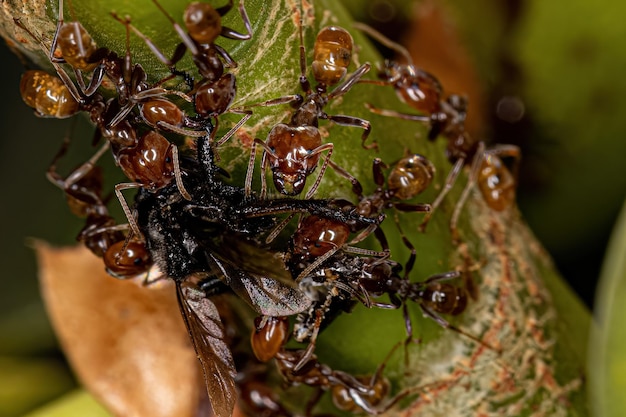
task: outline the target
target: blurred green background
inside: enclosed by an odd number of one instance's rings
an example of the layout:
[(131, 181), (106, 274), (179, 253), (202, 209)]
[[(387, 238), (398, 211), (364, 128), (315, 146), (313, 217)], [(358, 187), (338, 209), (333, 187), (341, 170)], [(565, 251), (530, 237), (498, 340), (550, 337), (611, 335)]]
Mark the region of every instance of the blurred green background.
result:
[[(432, 38), (422, 37), (420, 42), (447, 43), (447, 24), (456, 29), (463, 49), (469, 57), (483, 93), (482, 115), (486, 137), (496, 142), (518, 144), (523, 152), (518, 198), (520, 209), (532, 229), (550, 252), (564, 277), (590, 308), (608, 238), (626, 193), (626, 100), (626, 78), (622, 76), (626, 63), (626, 27), (621, 20), (626, 4), (612, 0), (590, 2), (581, 0), (542, 2), (538, 0), (477, 0), (472, 2), (446, 1), (446, 19), (440, 33), (426, 25)], [(27, 244), (28, 238), (41, 238), (58, 245), (72, 244), (82, 222), (72, 216), (64, 202), (62, 192), (46, 181), (45, 171), (71, 125), (68, 120), (38, 119), (20, 99), (19, 80), (24, 68), (19, 58), (3, 44), (0, 49), (3, 66), (3, 96), (0, 123), (4, 132), (1, 143), (0, 166), (3, 195), (0, 205), (0, 214), (4, 224), (0, 239), (1, 274), (0, 284), (0, 416), (20, 415), (70, 389), (75, 382), (58, 349), (39, 296), (34, 254)], [(422, 16), (418, 24), (425, 25), (426, 2), (417, 10), (416, 2), (375, 0), (371, 1), (345, 0), (345, 4), (357, 19), (368, 23), (395, 40), (403, 40), (415, 30), (415, 16)], [(92, 131), (86, 122), (80, 120), (72, 132), (72, 154), (62, 165), (62, 174), (89, 156)], [(449, 68), (454, 75), (464, 75), (468, 67), (455, 68), (452, 60)], [(122, 177), (112, 168), (111, 182)], [(497, 111), (507, 105), (512, 106), (510, 112)]]

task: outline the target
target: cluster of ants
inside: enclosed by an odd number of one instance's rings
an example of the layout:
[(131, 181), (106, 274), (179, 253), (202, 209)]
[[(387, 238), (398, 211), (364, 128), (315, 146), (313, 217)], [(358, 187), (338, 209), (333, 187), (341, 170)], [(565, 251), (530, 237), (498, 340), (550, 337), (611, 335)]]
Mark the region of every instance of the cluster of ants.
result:
[[(50, 45), (16, 18), (15, 22), (48, 56), (57, 74), (32, 69), (23, 75), (20, 87), (23, 99), (41, 117), (66, 118), (85, 111), (96, 128), (95, 143), (104, 142), (92, 158), (64, 177), (57, 173), (57, 162), (68, 151), (68, 138), (47, 171), (48, 178), (63, 191), (73, 212), (87, 219), (77, 239), (101, 259), (110, 275), (123, 279), (147, 274), (154, 267), (175, 282), (181, 312), (200, 362), (214, 414), (230, 417), (239, 396), (241, 407), (252, 415), (293, 416), (269, 388), (239, 376), (227, 333), (211, 296), (234, 292), (258, 314), (250, 340), (251, 349), (260, 363), (275, 360), (277, 371), (289, 385), (307, 385), (318, 389), (303, 412), (310, 416), (321, 393), (328, 390), (340, 410), (380, 414), (409, 394), (408, 390), (391, 397), (389, 384), (382, 374), (384, 363), (370, 377), (355, 376), (320, 363), (314, 353), (317, 336), (335, 316), (361, 302), (365, 307), (403, 310), (409, 341), (412, 333), (407, 304), (416, 303), (427, 317), (482, 344), (478, 338), (450, 324), (442, 315), (458, 315), (465, 310), (468, 298), (465, 288), (453, 283), (460, 271), (446, 271), (418, 282), (408, 280), (416, 259), (416, 249), (401, 231), (411, 255), (404, 266), (393, 261), (381, 225), (389, 209), (425, 214), (422, 230), (465, 166), (469, 166), (469, 179), (449, 224), (454, 232), (464, 200), (476, 184), (490, 208), (504, 211), (514, 201), (515, 174), (502, 163), (501, 157), (519, 158), (519, 149), (505, 144), (489, 148), (469, 135), (464, 126), (467, 103), (462, 96), (446, 95), (436, 77), (414, 66), (406, 50), (365, 25), (354, 26), (403, 55), (407, 63), (385, 62), (376, 79), (364, 79), (371, 66), (366, 63), (348, 75), (353, 43), (350, 32), (334, 25), (322, 28), (316, 37), (312, 67), (315, 86), (310, 83), (301, 23), (299, 28), (301, 92), (236, 109), (232, 104), (236, 96), (235, 60), (216, 42), (220, 37), (244, 42), (254, 35), (242, 0), (238, 7), (245, 34), (222, 25), (221, 18), (233, 8), (233, 0), (219, 8), (197, 1), (186, 6), (183, 27), (155, 0), (151, 0), (180, 36), (180, 42), (170, 59), (126, 17), (110, 14), (126, 28), (126, 50), (123, 56), (97, 45), (79, 21), (64, 21), (63, 0), (59, 0), (58, 24)], [(344, 95), (361, 82), (393, 87), (401, 101), (414, 108), (418, 114), (400, 113), (366, 104), (373, 113), (415, 121), (428, 125), (430, 140), (445, 139), (452, 169), (433, 204), (407, 203), (429, 186), (436, 170), (426, 156), (407, 154), (389, 168), (380, 158), (373, 158), (374, 193), (365, 195), (360, 181), (332, 160), (333, 142), (323, 140), (318, 125), (319, 119), (362, 129), (361, 146), (375, 150), (377, 143), (366, 144), (372, 126), (369, 121), (352, 116), (327, 114), (324, 109), (328, 102)], [(288, 123), (275, 124), (265, 140), (254, 139), (244, 186), (229, 184), (227, 172), (218, 166), (217, 150), (252, 116), (254, 107), (290, 104), (294, 109)], [(108, 211), (98, 160), (109, 151), (129, 182), (117, 184), (114, 189), (128, 221), (120, 225)], [(153, 84), (140, 64), (132, 64), (129, 39), (134, 33), (172, 73), (167, 78)], [(355, 200), (313, 198), (328, 165), (350, 182)], [(221, 137), (217, 137), (218, 118), (225, 113), (242, 114), (242, 120)], [(260, 193), (252, 189), (258, 147), (262, 149)], [(175, 66), (188, 53), (193, 59), (198, 74), (179, 70)], [(378, 251), (353, 246), (373, 234), (383, 247)], [(193, 145), (183, 151), (167, 137), (174, 135), (192, 139)], [(116, 88), (113, 97), (104, 96), (98, 89), (105, 80)], [(279, 197), (267, 192), (266, 172), (269, 167), (272, 177)], [(188, 89), (167, 89), (165, 82), (178, 77)], [(137, 188), (134, 202), (129, 204), (121, 192)], [(292, 338), (306, 348), (288, 348), (285, 343)], [(302, 199), (308, 176), (316, 176)], [(387, 294), (389, 303), (374, 300)]]

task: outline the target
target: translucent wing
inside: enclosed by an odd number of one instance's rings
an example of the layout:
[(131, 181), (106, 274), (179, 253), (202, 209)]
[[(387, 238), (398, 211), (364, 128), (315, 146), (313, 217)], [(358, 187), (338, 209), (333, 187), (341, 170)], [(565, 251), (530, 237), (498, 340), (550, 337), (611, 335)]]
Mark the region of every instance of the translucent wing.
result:
[(202, 291), (182, 283), (177, 282), (177, 294), (179, 306), (195, 350), (200, 361), (210, 401), (215, 415), (219, 417), (231, 417), (237, 396), (235, 383), (236, 371), (230, 347), (225, 342), (225, 335), (217, 308), (213, 302), (208, 299)]
[(225, 237), (219, 246), (207, 251), (207, 256), (216, 269), (219, 276), (230, 288), (260, 314), (274, 316), (284, 316), (296, 314), (309, 308), (313, 301), (299, 289), (281, 258), (276, 256), (276, 253), (244, 241), (231, 239)]

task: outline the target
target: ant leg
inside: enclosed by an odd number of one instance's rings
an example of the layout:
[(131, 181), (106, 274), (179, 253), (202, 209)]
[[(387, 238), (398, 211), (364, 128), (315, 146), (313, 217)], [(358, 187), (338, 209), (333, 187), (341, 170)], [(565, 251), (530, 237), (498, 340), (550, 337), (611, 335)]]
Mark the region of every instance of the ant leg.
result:
[(513, 162), (511, 172), (516, 184), (518, 180), (521, 157), (521, 151), (519, 147), (515, 145), (503, 144), (498, 144), (493, 147), (485, 151), (486, 155), (493, 155), (497, 156), (501, 158), (513, 158)]
[(332, 256), (343, 247), (341, 246), (334, 246), (334, 247), (322, 255), (316, 257), (314, 261), (311, 263), (296, 277), (295, 282), (298, 283), (305, 277), (308, 275), (324, 262)]
[(360, 67), (341, 83), (331, 91), (328, 95), (328, 99), (329, 101), (334, 98), (339, 97), (343, 95), (351, 89), (361, 78), (365, 74), (369, 71), (371, 67), (369, 63), (363, 63)]
[(266, 238), (265, 243), (269, 244), (270, 243), (275, 240), (275, 239), (280, 233), (283, 230), (296, 214), (295, 212), (290, 214), (284, 219), (276, 225), (268, 235)]
[(178, 151), (178, 147), (176, 145), (172, 145), (172, 154), (173, 160), (174, 176), (177, 187), (183, 198), (187, 200), (187, 201), (191, 201), (191, 197), (184, 185), (182, 179), (182, 175), (180, 167), (180, 163)]
[(366, 238), (373, 232), (379, 230), (379, 226), (375, 224), (371, 224), (351, 240), (342, 246), (342, 250), (347, 252), (361, 255), (381, 258), (372, 264), (375, 265), (390, 257), (390, 253), (385, 237), (381, 242), (384, 251), (377, 251), (351, 246), (362, 241)]
[(420, 308), (426, 317), (430, 318), (436, 322), (442, 327), (456, 332), (493, 351), (500, 352), (500, 350), (494, 347), (483, 340), (451, 324), (446, 320), (438, 314), (429, 308), (421, 304), (420, 303)]
[(426, 227), (435, 210), (436, 210), (443, 200), (445, 196), (450, 190), (453, 186), (457, 178), (465, 163), (465, 158), (459, 158), (456, 162), (451, 170), (448, 175), (445, 182), (444, 187), (431, 205), (431, 210), (425, 215), (423, 220), (419, 227), (420, 232), (425, 232)]
[(251, 149), (251, 155), (248, 167), (246, 178), (245, 186), (247, 190), (247, 196), (249, 196), (251, 192), (252, 176), (254, 168), (254, 164), (256, 151), (256, 145), (260, 145), (264, 149), (261, 162), (261, 184), (260, 199), (265, 199), (267, 195), (266, 171), (269, 159), (268, 154), (273, 158), (276, 158), (275, 153), (269, 148), (265, 142), (255, 137)]
[[(193, 40), (189, 35), (174, 19), (162, 6), (157, 0), (152, 0), (153, 2), (170, 22), (179, 36), (183, 43), (193, 56), (198, 56), (199, 52), (198, 48)], [(165, 63), (165, 64), (172, 67), (174, 63), (169, 60), (159, 51), (159, 55), (164, 58), (169, 62), (161, 61)], [(147, 43), (150, 48), (154, 52), (159, 50), (153, 44), (151, 45)], [(143, 38), (148, 39), (144, 35)], [(143, 35), (137, 34), (141, 37)], [(135, 31), (136, 33), (139, 31)]]
[(389, 117), (393, 117), (398, 118), (405, 120), (415, 121), (430, 124), (431, 122), (431, 117), (427, 116), (411, 114), (398, 112), (393, 110), (383, 109), (378, 108), (369, 103), (364, 103), (365, 107), (373, 113)]
[(139, 240), (144, 240), (142, 233), (140, 231), (136, 221), (122, 193), (122, 190), (139, 188), (144, 187), (139, 183), (121, 183), (115, 185), (115, 193), (122, 207), (122, 209), (128, 220), (131, 231), (135, 234)]
[(302, 12), (295, 10), (294, 6), (294, 12), (299, 12), (298, 19), (299, 41), (300, 39), (299, 52), (299, 58), (300, 74), (299, 81), (301, 88), (301, 90), (308, 94), (311, 92), (311, 86), (306, 74), (307, 67), (306, 52), (304, 44), (304, 33), (302, 17)]
[(403, 46), (397, 43), (392, 41), (379, 32), (367, 25), (359, 22), (354, 22), (353, 27), (365, 33), (380, 43), (388, 48), (393, 50), (404, 57), (403, 58), (407, 61), (407, 65), (413, 66), (412, 56), (407, 49)]
[(356, 177), (352, 175), (346, 170), (331, 160), (329, 160), (328, 163), (330, 167), (334, 169), (336, 173), (345, 178), (349, 180), (352, 184), (352, 191), (358, 196), (356, 197), (362, 198), (363, 191), (362, 186)]
[(471, 191), (476, 183), (479, 171), (483, 162), (485, 155), (484, 149), (485, 145), (483, 141), (478, 143), (478, 147), (473, 159), (468, 178), (467, 183), (462, 192), (452, 214), (450, 222), (450, 229), (453, 241), (457, 243), (459, 239), (457, 225), (461, 211)]
[(241, 108), (232, 108), (228, 111), (235, 112), (244, 112), (248, 110), (253, 107), (267, 107), (284, 104), (288, 104), (296, 102), (301, 102), (303, 99), (300, 94), (293, 94), (295, 95), (290, 95), (268, 100), (261, 102), (248, 105)]
[(406, 236), (403, 231), (399, 220), (398, 213), (394, 211), (394, 221), (399, 232), (402, 240), (405, 246), (409, 249), (410, 253), (409, 258), (405, 264), (405, 268), (404, 279), (408, 279), (409, 274), (412, 270), (414, 266), (416, 259), (416, 250), (414, 246)]
[(244, 117), (236, 124), (218, 141), (217, 141), (215, 146), (218, 147), (225, 143), (229, 138), (233, 136), (240, 127), (243, 126), (252, 115), (252, 112), (248, 110), (230, 109), (229, 112), (239, 114), (244, 114)]
[(360, 127), (364, 129), (364, 131), (361, 137), (361, 146), (365, 149), (374, 149), (378, 152), (379, 148), (377, 143), (375, 140), (372, 144), (364, 145), (371, 131), (371, 123), (367, 120), (351, 116), (337, 115), (324, 115), (326, 119), (334, 122), (340, 125), (347, 126), (356, 127)]
[(228, 0), (228, 2), (226, 5), (216, 8), (215, 9), (216, 12), (222, 17), (226, 14), (232, 9), (233, 5), (233, 0)]
[(257, 141), (262, 141), (257, 138), (252, 142), (249, 161), (244, 186), (244, 193), (247, 198), (250, 197), (252, 190), (252, 184), (253, 174), (255, 166), (256, 153)]
[(57, 24), (56, 28), (49, 51), (48, 50), (49, 60), (53, 63), (64, 63), (66, 62), (63, 57), (59, 58), (55, 56), (55, 52), (57, 47), (58, 41), (58, 36), (61, 28), (64, 22), (63, 0), (59, 0), (58, 5), (58, 9)]
[[(244, 6), (244, 1), (240, 0), (238, 9), (243, 22), (246, 29), (246, 33), (241, 33), (227, 27), (223, 27), (220, 35), (226, 38), (236, 40), (246, 40), (251, 39), (252, 35), (252, 29), (251, 24)], [(232, 0), (230, 0), (228, 4), (215, 10), (222, 16), (229, 11), (232, 7)]]
[(321, 182), (322, 177), (329, 163), (334, 147), (334, 143), (328, 143), (320, 146), (312, 150), (305, 158), (309, 158), (321, 153), (327, 150), (328, 151), (325, 156), (324, 161), (321, 167), (318, 175), (314, 183), (307, 192), (304, 199), (308, 199), (312, 196), (319, 186)]
[(461, 276), (461, 272), (454, 270), (456, 271), (450, 271), (433, 275), (423, 281), (423, 284), (430, 284), (434, 282), (438, 282), (452, 279), (457, 278)]

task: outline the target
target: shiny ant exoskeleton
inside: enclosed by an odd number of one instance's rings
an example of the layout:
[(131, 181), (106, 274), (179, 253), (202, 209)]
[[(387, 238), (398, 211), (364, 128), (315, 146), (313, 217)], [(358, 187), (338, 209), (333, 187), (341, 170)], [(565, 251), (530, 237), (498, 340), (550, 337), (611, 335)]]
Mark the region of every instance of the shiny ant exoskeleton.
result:
[(301, 349), (288, 349), (284, 347), (289, 338), (287, 317), (266, 317), (255, 320), (255, 329), (250, 337), (255, 356), (265, 362), (274, 358), (280, 374), (290, 386), (303, 385), (317, 388), (316, 392), (307, 402), (304, 410), (305, 416), (311, 416), (314, 408), (324, 391), (330, 391), (334, 405), (340, 410), (355, 412), (364, 412), (374, 415), (380, 414), (388, 410), (410, 393), (404, 390), (392, 398), (388, 397), (390, 389), (389, 382), (383, 377), (382, 373), (391, 354), (395, 351), (395, 346), (387, 357), (378, 367), (375, 373), (370, 376), (355, 376), (343, 371), (335, 370), (320, 362), (315, 355)]
[[(444, 97), (443, 89), (437, 78), (423, 70), (414, 66), (410, 55), (404, 47), (388, 39), (367, 25), (356, 23), (356, 27), (402, 56), (408, 62), (404, 64), (387, 61), (379, 73), (380, 80), (360, 80), (362, 82), (393, 87), (401, 101), (417, 110), (420, 114), (412, 114), (377, 108), (367, 102), (366, 105), (372, 112), (377, 114), (425, 123), (430, 127), (428, 139), (433, 140), (442, 135), (447, 141), (447, 157), (453, 165), (446, 179), (444, 186), (432, 204), (432, 210), (425, 217), (419, 228), (424, 231), (431, 217), (455, 183), (458, 176), (464, 166), (470, 166), (468, 181), (455, 207), (450, 223), (450, 228), (455, 239), (457, 235), (457, 225), (461, 210), (473, 186), (477, 183), (485, 201), (491, 209), (500, 211), (509, 207), (514, 201), (516, 179), (520, 156), (520, 149), (514, 145), (500, 144), (487, 148), (485, 142), (471, 137), (465, 128), (467, 105), (466, 98), (454, 94)], [(502, 161), (502, 157), (514, 159), (511, 172)]]
[[(187, 175), (186, 181), (192, 200), (186, 201), (172, 183), (154, 192), (141, 189), (136, 198), (137, 223), (155, 263), (164, 274), (176, 282), (182, 311), (203, 369), (210, 398), (215, 410), (225, 415), (232, 410), (234, 403), (233, 367), (227, 353), (223, 351), (223, 337), (209, 330), (218, 325), (218, 317), (213, 312), (212, 301), (197, 294), (194, 286), (206, 291), (216, 283), (231, 290), (247, 303), (259, 314), (266, 316), (289, 316), (308, 309), (312, 301), (296, 285), (291, 274), (281, 259), (282, 254), (265, 248), (259, 241), (259, 236), (276, 224), (275, 215), (285, 213), (312, 213), (351, 222), (369, 224), (379, 221), (343, 211), (330, 200), (264, 200), (246, 196), (243, 188), (223, 183), (219, 177), (221, 171), (214, 163), (214, 151), (208, 134), (197, 141), (198, 160), (183, 160), (183, 168)], [(193, 283), (200, 277), (205, 284)]]
[[(383, 171), (386, 166), (380, 158), (375, 158), (372, 165), (373, 179), (377, 187), (371, 195), (363, 195), (361, 183), (357, 183), (353, 188), (357, 194), (359, 200), (356, 206), (356, 210), (359, 214), (370, 217), (379, 215), (388, 209), (393, 208), (398, 211), (409, 212), (428, 213), (432, 210), (431, 205), (422, 203), (410, 204), (402, 201), (411, 199), (426, 190), (432, 181), (435, 171), (434, 165), (424, 156), (417, 154), (409, 154), (397, 161), (392, 167), (388, 175), (386, 187)], [(394, 219), (402, 238), (403, 242), (411, 252), (407, 268), (412, 268), (416, 254), (414, 246), (404, 234), (400, 225), (397, 213), (394, 213)], [(380, 240), (384, 239), (383, 232), (379, 228), (376, 232)]]
[[(78, 110), (89, 113), (91, 121), (97, 126), (97, 137), (102, 137), (109, 143), (115, 162), (132, 182), (115, 185), (115, 192), (128, 219), (131, 229), (135, 235), (141, 236), (133, 216), (122, 194), (123, 190), (133, 188), (146, 188), (154, 191), (174, 180), (181, 194), (186, 198), (190, 198), (183, 184), (177, 147), (156, 131), (147, 131), (138, 135), (135, 124), (125, 118), (113, 123), (124, 111), (124, 106), (115, 98), (106, 100), (96, 92), (87, 97), (81, 94), (68, 76), (63, 77), (64, 72), (57, 64), (53, 63), (60, 78), (49, 75), (42, 79), (56, 81), (50, 83), (38, 82), (35, 76), (40, 77), (40, 73), (34, 74), (28, 72), (22, 90), (24, 101), (30, 105), (56, 97), (62, 97), (65, 90), (59, 87), (58, 80), (74, 95), (79, 95)], [(148, 95), (170, 92), (157, 87), (149, 89), (146, 83), (147, 75), (138, 64), (133, 67), (132, 75), (126, 70), (122, 71), (125, 75), (120, 74), (121, 80), (128, 76), (131, 80), (126, 87), (137, 93), (146, 91)], [(24, 30), (45, 49), (42, 41), (19, 21), (15, 20), (16, 24)], [(129, 33), (127, 29), (125, 62), (130, 62)], [(42, 87), (32, 89), (33, 85)]]
[[(314, 184), (307, 191), (305, 198), (310, 198), (316, 190), (328, 165), (332, 167), (337, 173), (354, 183), (356, 178), (330, 160), (334, 147), (333, 143), (323, 143), (318, 126), (319, 119), (330, 120), (340, 125), (360, 127), (364, 130), (362, 137), (362, 147), (367, 148), (377, 147), (375, 144), (365, 146), (365, 142), (371, 130), (371, 124), (366, 120), (352, 116), (327, 114), (323, 109), (328, 102), (347, 93), (370, 68), (369, 64), (365, 63), (349, 76), (345, 78), (350, 61), (353, 44), (352, 36), (345, 29), (335, 26), (323, 27), (316, 37), (312, 69), (317, 85), (313, 89), (307, 77), (306, 51), (304, 47), (302, 21), (299, 26), (300, 44), (300, 75), (299, 82), (304, 95), (298, 94), (286, 96), (258, 103), (252, 106), (270, 106), (290, 103), (295, 109), (288, 124), (279, 123), (271, 129), (265, 141), (255, 138), (251, 148), (251, 154), (246, 179), (245, 186), (250, 194), (252, 187), (252, 176), (254, 171), (257, 146), (264, 148), (261, 162), (261, 198), (265, 198), (267, 192), (266, 177), (267, 167), (271, 169), (275, 187), (281, 194), (296, 195), (301, 193), (305, 186), (307, 177), (313, 173), (317, 167), (322, 153), (327, 152)], [(336, 86), (332, 91), (326, 92), (330, 86)]]
[[(161, 5), (157, 0), (152, 1), (172, 24), (181, 40), (172, 57), (168, 58), (151, 40), (126, 20), (125, 24), (142, 38), (158, 59), (170, 68), (173, 75), (184, 75), (191, 88), (189, 93), (197, 116), (191, 117), (184, 115), (177, 116), (178, 120), (167, 119), (163, 118), (156, 120), (156, 126), (184, 135), (198, 137), (206, 135), (205, 127), (209, 124), (213, 125), (212, 136), (217, 132), (219, 115), (229, 112), (244, 114), (243, 118), (215, 145), (218, 146), (227, 141), (239, 127), (243, 125), (251, 115), (250, 111), (230, 109), (236, 94), (236, 79), (234, 74), (224, 71), (225, 67), (235, 68), (237, 64), (225, 49), (216, 44), (215, 40), (220, 36), (236, 40), (249, 40), (252, 35), (251, 25), (245, 9), (243, 0), (239, 2), (239, 11), (248, 33), (240, 33), (221, 24), (222, 17), (234, 6), (231, 0), (226, 5), (216, 9), (207, 3), (193, 2), (187, 6), (184, 13), (185, 31)], [(190, 75), (176, 70), (175, 65), (183, 57), (186, 50), (190, 51), (195, 65), (202, 78), (196, 82)], [(155, 106), (154, 102), (143, 102), (142, 111), (143, 119), (150, 120), (146, 113), (145, 107)]]
[(22, 75), (20, 83), (20, 93), (22, 98), (27, 105), (35, 110), (35, 114), (39, 117), (51, 117), (61, 119), (71, 117), (80, 111), (80, 104), (76, 100), (71, 92), (60, 78), (41, 70), (28, 70)]
[(95, 165), (97, 161), (108, 148), (108, 143), (104, 146), (86, 162), (74, 169), (65, 179), (58, 174), (56, 165), (59, 159), (66, 153), (70, 137), (66, 137), (62, 147), (53, 160), (47, 172), (47, 178), (64, 192), (71, 211), (76, 215), (86, 219), (86, 224), (77, 236), (77, 240), (82, 243), (95, 255), (102, 258), (108, 273), (117, 278), (127, 278), (147, 273), (152, 264), (150, 255), (144, 243), (134, 237), (124, 235), (123, 230), (128, 229), (128, 225), (118, 225), (113, 217), (109, 213), (106, 203), (101, 195), (102, 187), (102, 176), (100, 168)]

